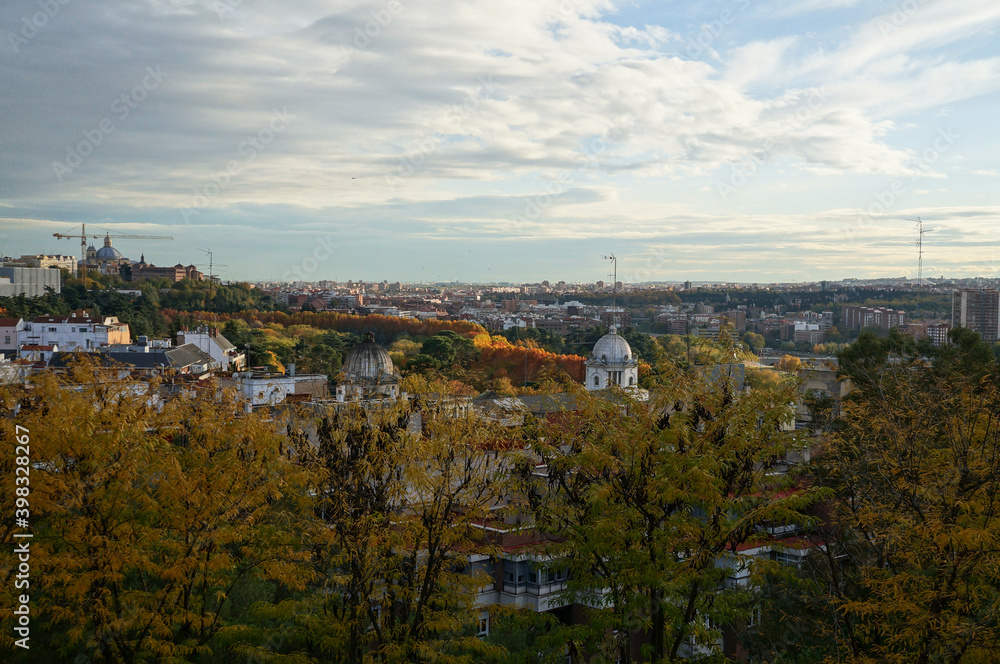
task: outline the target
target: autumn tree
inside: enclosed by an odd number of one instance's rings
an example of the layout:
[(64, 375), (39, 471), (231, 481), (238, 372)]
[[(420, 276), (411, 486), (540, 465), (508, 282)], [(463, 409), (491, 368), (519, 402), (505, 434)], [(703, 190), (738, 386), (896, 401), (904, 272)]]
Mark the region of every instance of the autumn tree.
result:
[[(644, 644), (638, 661), (665, 662), (718, 651), (719, 626), (747, 622), (753, 605), (744, 583), (757, 564), (738, 552), (768, 539), (765, 526), (802, 522), (802, 509), (814, 499), (812, 489), (793, 490), (794, 477), (772, 472), (797, 442), (787, 430), (795, 386), (784, 382), (765, 389), (742, 391), (725, 370), (689, 372), (670, 364), (661, 367), (662, 380), (651, 403), (593, 401), (584, 411), (541, 428), (534, 444), (548, 473), (541, 478), (532, 464), (524, 463), (519, 472), (536, 526), (552, 535), (553, 541), (541, 551), (569, 569), (570, 598), (596, 609), (586, 624), (569, 631), (567, 638), (580, 656), (603, 652), (604, 661), (634, 662), (629, 640), (637, 636)], [(606, 634), (618, 635), (608, 644)]]
[(369, 406), (349, 405), (326, 414), (318, 424), (319, 445), (309, 462), (316, 472), (315, 509), (322, 527), (315, 534), (312, 565), (318, 581), (289, 614), (276, 609), (271, 616), (292, 616), (294, 621), (274, 661), (296, 661), (297, 653), (332, 662), (478, 662), (490, 648), (475, 636), (479, 618), (474, 602), (477, 588), (485, 583), (482, 574), (469, 573), (467, 557), (471, 551), (489, 552), (481, 526), (499, 499), (503, 466), (494, 446), (503, 439), (480, 421), (447, 411), (443, 395), (421, 395), (414, 411), (404, 402)]
[[(216, 638), (237, 623), (243, 608), (230, 600), (254, 584), (301, 586), (301, 548), (296, 544), (303, 519), (304, 473), (280, 455), (280, 441), (268, 423), (212, 390), (191, 392), (163, 400), (155, 383), (133, 382), (82, 360), (66, 379), (47, 374), (21, 395), (11, 387), (2, 394), (5, 408), (21, 403), (15, 418), (0, 420), (6, 439), (16, 424), (30, 431), (31, 483), (31, 597), (35, 611), (30, 654), (22, 661), (167, 662), (229, 660)], [(3, 496), (14, 496), (10, 454), (3, 454)], [(9, 615), (4, 617), (3, 648), (11, 653)]]
[(864, 662), (993, 662), (1000, 637), (1000, 426), (1000, 391), (995, 373), (978, 370), (971, 375), (954, 371), (976, 357), (977, 345), (969, 343), (967, 354), (950, 352), (946, 362), (932, 367), (920, 361), (886, 367), (844, 404), (844, 417), (817, 466), (817, 476), (836, 491), (832, 520), (822, 539), (829, 543), (818, 552), (828, 591), (814, 600), (828, 602), (830, 622), (818, 625), (841, 648), (840, 655)]

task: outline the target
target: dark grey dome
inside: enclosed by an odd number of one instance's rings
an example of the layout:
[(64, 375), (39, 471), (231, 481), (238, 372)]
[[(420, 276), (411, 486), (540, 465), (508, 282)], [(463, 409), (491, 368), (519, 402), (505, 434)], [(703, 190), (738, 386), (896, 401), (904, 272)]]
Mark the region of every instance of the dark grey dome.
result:
[(343, 368), (344, 373), (355, 379), (376, 380), (389, 378), (395, 375), (395, 368), (388, 352), (374, 341), (374, 336), (370, 333), (366, 333), (363, 342), (351, 349), (346, 358)]

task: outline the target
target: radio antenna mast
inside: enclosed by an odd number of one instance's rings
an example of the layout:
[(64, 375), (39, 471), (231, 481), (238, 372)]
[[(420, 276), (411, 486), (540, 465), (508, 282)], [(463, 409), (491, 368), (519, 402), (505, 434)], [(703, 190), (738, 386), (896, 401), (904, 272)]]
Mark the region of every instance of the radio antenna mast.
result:
[(617, 327), (616, 323), (617, 321), (617, 307), (616, 303), (617, 287), (617, 259), (613, 253), (609, 255), (602, 257), (607, 260), (611, 260), (613, 264), (613, 300), (611, 320), (611, 325)]
[(915, 219), (908, 219), (916, 224), (918, 237), (914, 243), (918, 249), (918, 269), (916, 285), (916, 313), (919, 313), (920, 290), (923, 284), (923, 244), (922, 242), (924, 234), (928, 231), (924, 228), (924, 223), (919, 216)]

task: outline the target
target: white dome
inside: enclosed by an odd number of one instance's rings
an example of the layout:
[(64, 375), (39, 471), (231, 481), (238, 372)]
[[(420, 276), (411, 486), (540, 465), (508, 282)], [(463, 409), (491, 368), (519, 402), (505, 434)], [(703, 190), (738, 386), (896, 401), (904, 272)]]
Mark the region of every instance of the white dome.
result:
[(594, 347), (592, 354), (593, 359), (610, 364), (620, 365), (629, 363), (632, 359), (631, 348), (625, 339), (618, 334), (613, 326), (610, 332), (597, 341)]

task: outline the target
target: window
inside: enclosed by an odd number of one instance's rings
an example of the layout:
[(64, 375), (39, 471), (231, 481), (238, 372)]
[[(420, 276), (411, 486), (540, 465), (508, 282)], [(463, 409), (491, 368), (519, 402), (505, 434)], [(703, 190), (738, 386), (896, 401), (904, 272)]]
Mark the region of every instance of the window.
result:
[(515, 561), (504, 560), (504, 583), (508, 586), (520, 587), (526, 584), (528, 569), (528, 565), (527, 561), (513, 562)]
[(51, 333), (57, 332), (57, 328), (53, 327), (49, 327), (48, 330), (48, 332), (53, 332)]
[(495, 571), (495, 565), (490, 559), (472, 563), (467, 568), (470, 575), (479, 579), (484, 585), (480, 586), (480, 592), (493, 589), (495, 585), (494, 575)]
[(600, 384), (600, 377), (597, 375), (594, 376), (594, 380), (593, 382), (595, 386), (599, 386)]
[(629, 379), (629, 384), (630, 386), (634, 386), (635, 384), (635, 380), (634, 376), (630, 376)]
[(621, 371), (612, 371), (608, 373), (608, 380), (609, 384), (614, 385), (621, 385)]
[(489, 635), (489, 615), (486, 611), (480, 614), (478, 632), (478, 636), (485, 637)]
[(5, 343), (8, 344), (11, 342), (11, 337), (9, 336), (5, 336)]
[(801, 558), (797, 555), (781, 551), (774, 552), (774, 560), (784, 565), (799, 567), (801, 564)]

